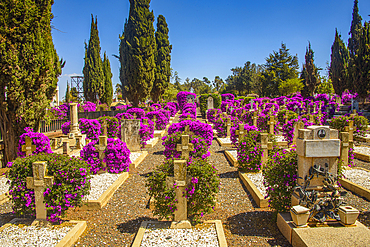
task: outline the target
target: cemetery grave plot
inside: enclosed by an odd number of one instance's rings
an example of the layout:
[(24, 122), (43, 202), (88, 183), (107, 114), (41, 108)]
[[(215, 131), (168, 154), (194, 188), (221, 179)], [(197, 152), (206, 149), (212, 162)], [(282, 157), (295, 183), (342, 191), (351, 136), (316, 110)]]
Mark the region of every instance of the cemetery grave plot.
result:
[(343, 187), (357, 194), (358, 195), (370, 200), (370, 171), (363, 168), (355, 168), (353, 169), (348, 169), (343, 171), (343, 173), (344, 177), (339, 179), (339, 181)]
[(364, 146), (354, 146), (354, 157), (357, 159), (362, 160), (368, 162), (370, 162), (370, 147)]
[(0, 204), (2, 204), (8, 201), (9, 199), (8, 195), (9, 189), (9, 184), (7, 184), (8, 179), (7, 179), (5, 175), (1, 175), (3, 176), (0, 176)]

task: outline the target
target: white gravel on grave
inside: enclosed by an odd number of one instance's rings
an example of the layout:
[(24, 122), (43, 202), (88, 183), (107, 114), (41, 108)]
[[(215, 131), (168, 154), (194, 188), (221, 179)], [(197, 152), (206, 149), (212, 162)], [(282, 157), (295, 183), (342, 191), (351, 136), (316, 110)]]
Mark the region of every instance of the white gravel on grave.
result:
[(143, 154), (140, 152), (132, 152), (134, 153), (130, 153), (130, 157), (131, 163), (134, 163), (136, 160), (137, 159)]
[(284, 136), (276, 136), (276, 141), (279, 142), (286, 141), (284, 138)]
[(368, 134), (366, 133), (364, 137), (366, 138), (370, 138), (370, 134)]
[(354, 146), (354, 150), (355, 152), (367, 155), (370, 155), (370, 148), (368, 147), (366, 147)]
[[(247, 176), (253, 183), (261, 193), (264, 197), (265, 196), (267, 195), (266, 188), (263, 183), (264, 179), (262, 173), (246, 173)], [(235, 150), (228, 150), (228, 151), (231, 155), (237, 159), (237, 151)]]
[(258, 173), (246, 173), (247, 176), (253, 183), (261, 193), (264, 197), (267, 196), (266, 188), (263, 183), (264, 179), (262, 172)]
[(224, 143), (232, 143), (230, 139), (231, 138), (218, 138)]
[(158, 140), (157, 136), (156, 138), (152, 138), (145, 143), (149, 144), (153, 143), (157, 138)]
[(185, 246), (190, 247), (194, 246), (199, 247), (210, 247), (219, 246), (216, 229), (214, 225), (210, 225), (209, 227), (200, 228), (184, 229), (160, 229), (156, 228), (150, 229), (146, 229), (140, 246), (143, 247), (157, 246), (166, 247), (180, 247)]
[(162, 133), (163, 130), (154, 130), (154, 134), (161, 133)]
[(7, 184), (8, 178), (4, 177), (0, 177), (0, 195), (5, 193), (9, 192), (9, 190), (10, 184)]
[(16, 225), (11, 225), (0, 232), (0, 246), (27, 246), (52, 247), (57, 245), (67, 234), (73, 227), (73, 226), (58, 227), (58, 228), (53, 227), (52, 229), (46, 227), (42, 227), (28, 226), (20, 227)]
[(352, 182), (361, 186), (367, 189), (370, 189), (370, 172), (365, 171), (361, 169), (347, 169), (349, 170), (344, 170), (343, 173), (344, 177)]
[(90, 193), (86, 198), (85, 196), (84, 200), (98, 200), (103, 193), (117, 180), (120, 175), (120, 174), (101, 173), (103, 174), (99, 174), (93, 175), (90, 181), (91, 185), (90, 189)]

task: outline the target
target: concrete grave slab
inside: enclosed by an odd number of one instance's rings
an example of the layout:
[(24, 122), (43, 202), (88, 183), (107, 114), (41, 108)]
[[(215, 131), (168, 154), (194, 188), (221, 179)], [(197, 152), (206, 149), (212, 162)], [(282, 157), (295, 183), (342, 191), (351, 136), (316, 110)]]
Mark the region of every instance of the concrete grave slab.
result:
[(268, 200), (270, 199), (268, 198), (265, 199), (264, 197), (258, 189), (248, 177), (246, 174), (246, 173), (239, 172), (239, 177), (247, 188), (248, 190), (251, 194), (253, 198), (257, 205), (261, 208), (265, 208), (269, 206)]

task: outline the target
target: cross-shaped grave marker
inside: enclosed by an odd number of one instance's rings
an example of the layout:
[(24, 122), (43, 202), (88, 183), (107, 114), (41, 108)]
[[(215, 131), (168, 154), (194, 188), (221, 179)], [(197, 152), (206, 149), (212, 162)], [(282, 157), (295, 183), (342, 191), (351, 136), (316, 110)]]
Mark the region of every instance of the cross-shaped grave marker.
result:
[(177, 151), (180, 152), (181, 152), (181, 158), (182, 156), (185, 160), (189, 159), (189, 153), (194, 150), (194, 146), (193, 144), (189, 142), (189, 135), (182, 135), (181, 138), (181, 144), (177, 144)]
[(245, 134), (246, 132), (244, 128), (245, 125), (243, 124), (239, 124), (239, 130), (236, 130), (236, 135), (238, 135), (238, 141), (240, 142)]
[(257, 111), (254, 111), (253, 114), (253, 126), (257, 127), (257, 119), (258, 121)]
[(301, 120), (299, 121), (294, 123), (294, 131), (292, 144), (295, 145), (296, 145), (296, 143), (298, 136), (298, 131), (299, 129), (303, 129), (305, 128), (304, 124)]
[(44, 202), (44, 195), (43, 195), (45, 187), (49, 187), (52, 186), (54, 180), (53, 177), (49, 176), (44, 176), (46, 175), (47, 167), (47, 162), (43, 161), (37, 161), (39, 162), (35, 162), (32, 164), (33, 172), (33, 177), (27, 177), (26, 184), (28, 189), (34, 189), (35, 194), (36, 216), (36, 220), (32, 223), (37, 225), (40, 221), (45, 223), (46, 221), (47, 213), (46, 206)]
[(274, 129), (276, 121), (275, 120), (275, 116), (271, 114), (270, 113), (270, 117), (268, 122), (269, 126), (269, 132), (270, 134), (274, 134)]
[(137, 116), (136, 113), (133, 114), (135, 120), (136, 118), (137, 120)]
[(107, 123), (105, 119), (102, 124), (102, 128), (103, 132), (102, 131), (103, 136), (108, 136), (107, 129)]
[(252, 98), (250, 101), (250, 106), (251, 104), (250, 109), (250, 111), (254, 111), (254, 109), (253, 102), (254, 102)]
[(261, 144), (262, 154), (263, 154), (261, 158), (261, 170), (264, 167), (267, 162), (268, 158), (268, 150), (272, 150), (272, 142), (269, 142), (268, 139), (268, 133), (261, 133)]
[(227, 138), (230, 138), (231, 134), (230, 130), (231, 126), (231, 119), (229, 118), (227, 118)]
[(354, 131), (356, 131), (357, 128), (354, 126), (354, 122), (353, 120), (349, 120), (348, 125), (349, 126), (345, 126), (345, 132), (348, 132), (349, 134), (349, 147), (352, 148), (353, 148), (354, 143), (353, 139), (353, 135)]
[(316, 124), (321, 124), (321, 120), (323, 115), (321, 111), (321, 106), (318, 111), (317, 117), (318, 116), (317, 122), (319, 122)]
[(22, 151), (26, 153), (26, 156), (31, 155), (32, 155), (32, 152), (36, 150), (36, 146), (32, 144), (32, 139), (30, 137), (26, 136), (25, 137), (25, 143), (26, 144), (22, 145)]
[(101, 162), (102, 163), (102, 167), (106, 167), (106, 163), (104, 162), (103, 161), (103, 160), (105, 156), (104, 152), (107, 146), (107, 138), (108, 140), (107, 136), (99, 136), (99, 144), (94, 146), (98, 151), (99, 153), (99, 159)]

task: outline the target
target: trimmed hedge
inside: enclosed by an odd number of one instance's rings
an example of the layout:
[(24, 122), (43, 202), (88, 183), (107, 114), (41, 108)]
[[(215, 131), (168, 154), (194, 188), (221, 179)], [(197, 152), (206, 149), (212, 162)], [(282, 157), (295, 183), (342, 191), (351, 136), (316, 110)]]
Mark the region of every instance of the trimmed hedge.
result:
[(215, 109), (219, 109), (221, 104), (221, 96), (218, 94), (212, 93), (210, 94), (202, 94), (199, 99), (200, 105), (200, 110), (202, 115), (205, 116), (205, 115), (207, 111), (207, 100), (210, 95), (213, 98), (214, 106)]

